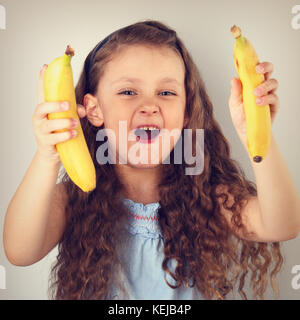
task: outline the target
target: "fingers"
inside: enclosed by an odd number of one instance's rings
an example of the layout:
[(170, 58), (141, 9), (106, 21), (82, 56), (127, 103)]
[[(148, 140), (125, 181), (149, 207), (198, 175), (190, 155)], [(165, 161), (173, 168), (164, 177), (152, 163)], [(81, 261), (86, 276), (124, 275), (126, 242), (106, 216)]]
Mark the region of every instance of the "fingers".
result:
[(231, 81), (231, 94), (229, 99), (230, 103), (230, 104), (234, 105), (238, 105), (242, 104), (243, 100), (242, 99), (242, 84), (240, 80), (241, 79), (235, 78), (234, 77)]
[(231, 81), (231, 87), (236, 93), (240, 94), (241, 92), (242, 86), (241, 82), (239, 78), (233, 78)]
[(38, 104), (44, 102), (44, 86), (43, 88), (44, 80), (44, 73), (48, 66), (45, 63), (40, 71), (38, 82), (38, 93), (37, 91), (38, 97)]
[(80, 122), (76, 119), (70, 118), (62, 118), (60, 119), (50, 119), (52, 120), (45, 119), (42, 121), (38, 121), (34, 122), (34, 133), (37, 139), (38, 144), (41, 150), (44, 150), (44, 153), (46, 153), (46, 150), (53, 147), (55, 145), (60, 142), (68, 140), (76, 136), (78, 132), (76, 128)]
[(36, 133), (37, 138), (39, 139), (39, 143), (38, 143), (41, 148), (46, 148), (50, 146), (52, 146), (52, 147), (61, 142), (63, 142), (69, 140), (73, 138), (77, 135), (77, 131), (75, 130), (67, 130), (67, 131), (55, 133), (45, 134), (38, 134)]
[(276, 89), (277, 91), (278, 85), (278, 81), (275, 79), (269, 79), (267, 80), (257, 87), (255, 88), (253, 92), (254, 94), (255, 95), (259, 97), (265, 95), (269, 92), (272, 91), (272, 94)]
[(272, 93), (272, 94), (267, 95), (262, 97), (257, 98), (256, 101), (257, 104), (262, 106), (269, 105), (274, 105), (277, 109), (279, 106), (279, 99), (277, 95)]
[(48, 120), (44, 122), (41, 128), (41, 133), (46, 134), (52, 133), (53, 131), (67, 129), (73, 129), (77, 127), (78, 125), (78, 120), (74, 118), (63, 118), (61, 119), (54, 119)]
[(274, 67), (272, 63), (268, 62), (263, 62), (256, 66), (256, 71), (265, 75), (265, 81), (260, 85), (256, 88), (255, 88), (253, 93), (257, 96), (256, 103), (261, 106), (269, 105), (270, 107), (271, 114), (276, 114), (280, 106), (280, 102), (278, 97), (275, 93), (275, 92), (278, 88), (278, 82), (275, 78), (270, 79), (270, 77), (273, 71), (274, 71)]
[(274, 65), (272, 63), (268, 62), (261, 62), (263, 63), (259, 63), (256, 67), (256, 71), (259, 73), (264, 74), (265, 78), (265, 80), (268, 80), (273, 72), (274, 70)]
[(34, 119), (41, 120), (45, 118), (46, 118), (49, 113), (58, 112), (62, 112), (68, 110), (69, 108), (70, 107), (68, 102), (48, 102), (46, 103), (41, 103), (37, 106), (33, 116)]
[(263, 63), (259, 63), (256, 67), (256, 70), (258, 73), (273, 72), (274, 68), (273, 64), (269, 62), (261, 62)]

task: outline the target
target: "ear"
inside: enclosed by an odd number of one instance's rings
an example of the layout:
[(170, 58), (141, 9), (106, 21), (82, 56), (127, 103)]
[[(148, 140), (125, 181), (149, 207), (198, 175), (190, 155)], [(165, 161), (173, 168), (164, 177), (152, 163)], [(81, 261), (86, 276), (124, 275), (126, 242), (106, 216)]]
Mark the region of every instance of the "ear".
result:
[(100, 127), (104, 122), (103, 112), (102, 111), (97, 98), (92, 95), (88, 93), (88, 94), (85, 95), (83, 100), (85, 109), (86, 109), (86, 112), (88, 120), (95, 126)]

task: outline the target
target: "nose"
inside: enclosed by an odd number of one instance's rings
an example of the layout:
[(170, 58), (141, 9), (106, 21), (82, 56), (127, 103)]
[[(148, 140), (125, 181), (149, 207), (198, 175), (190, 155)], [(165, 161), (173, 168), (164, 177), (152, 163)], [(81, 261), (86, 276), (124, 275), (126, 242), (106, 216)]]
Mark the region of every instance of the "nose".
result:
[(156, 105), (152, 103), (152, 104), (147, 103), (149, 104), (144, 104), (140, 107), (138, 112), (143, 115), (149, 115), (158, 114), (160, 110), (160, 108)]

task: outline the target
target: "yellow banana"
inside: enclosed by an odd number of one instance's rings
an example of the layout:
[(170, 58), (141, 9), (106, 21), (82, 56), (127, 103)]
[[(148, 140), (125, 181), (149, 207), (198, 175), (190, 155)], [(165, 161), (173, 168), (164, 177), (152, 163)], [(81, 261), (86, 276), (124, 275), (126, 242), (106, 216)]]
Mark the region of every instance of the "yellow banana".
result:
[(269, 105), (262, 106), (256, 104), (256, 97), (253, 92), (255, 88), (265, 81), (264, 75), (256, 73), (256, 65), (259, 64), (257, 55), (252, 45), (246, 38), (242, 36), (240, 28), (234, 25), (230, 30), (235, 38), (234, 51), (234, 61), (237, 72), (242, 85), (242, 94), (246, 121), (247, 139), (247, 148), (254, 162), (261, 162), (266, 156), (270, 147), (271, 135), (271, 118)]
[[(79, 188), (85, 192), (92, 191), (96, 186), (96, 176), (94, 164), (90, 155), (77, 112), (77, 108), (76, 99), (73, 81), (73, 74), (71, 64), (71, 59), (74, 54), (74, 50), (68, 45), (64, 55), (53, 60), (48, 66), (44, 75), (44, 96), (45, 102), (69, 101), (70, 107), (67, 111), (52, 113), (48, 115), (48, 119), (71, 118), (77, 118), (79, 125), (76, 127), (77, 135), (69, 140), (61, 142), (56, 145), (57, 150), (60, 156), (61, 161), (66, 171), (70, 178)], [(62, 132), (70, 129), (56, 130), (55, 132)]]

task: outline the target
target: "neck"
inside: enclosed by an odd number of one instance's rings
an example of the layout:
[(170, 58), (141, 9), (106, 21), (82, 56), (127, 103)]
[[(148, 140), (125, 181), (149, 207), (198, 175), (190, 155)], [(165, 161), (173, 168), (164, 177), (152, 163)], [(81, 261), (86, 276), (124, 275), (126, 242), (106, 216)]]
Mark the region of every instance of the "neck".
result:
[(158, 187), (159, 180), (161, 173), (161, 167), (149, 168), (135, 168), (127, 165), (123, 165), (117, 164), (116, 167), (117, 172), (124, 186), (123, 196), (134, 201), (135, 202), (142, 203), (145, 205), (149, 203), (158, 202), (159, 200)]

